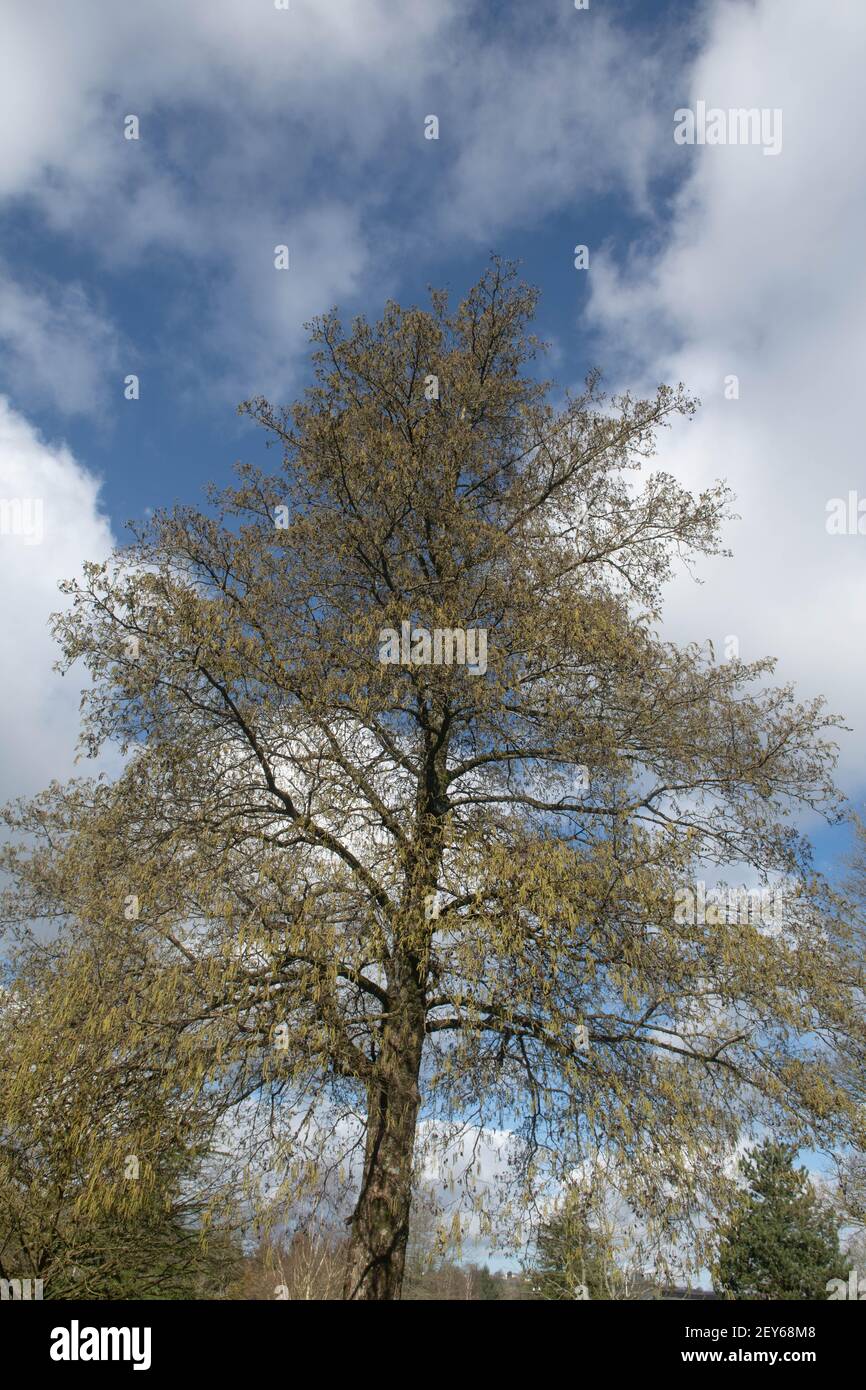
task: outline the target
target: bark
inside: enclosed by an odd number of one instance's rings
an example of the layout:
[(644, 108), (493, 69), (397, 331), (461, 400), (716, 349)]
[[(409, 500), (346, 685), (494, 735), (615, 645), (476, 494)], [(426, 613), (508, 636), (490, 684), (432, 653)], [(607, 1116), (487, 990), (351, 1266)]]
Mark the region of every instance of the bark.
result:
[(401, 1295), (411, 1206), (415, 1133), (420, 1103), (419, 1077), (425, 1036), (427, 963), (432, 933), (426, 907), (431, 889), (435, 890), (443, 845), (444, 789), (446, 785), (447, 737), (427, 739), (426, 774), (418, 790), (415, 843), (408, 857), (404, 928), (409, 933), (395, 946), (388, 973), (389, 1017), (381, 1036), (381, 1043), (368, 1088), (364, 1171), (359, 1199), (352, 1217), (345, 1300), (398, 1300)]
[(368, 1088), (368, 1114), (362, 1187), (351, 1223), (348, 1266), (344, 1297), (348, 1300), (399, 1300), (402, 1285), (411, 1204), (415, 1131), (420, 1102), (419, 1079), (425, 1020), (422, 995), (416, 981), (407, 985), (382, 1038), (382, 1044)]

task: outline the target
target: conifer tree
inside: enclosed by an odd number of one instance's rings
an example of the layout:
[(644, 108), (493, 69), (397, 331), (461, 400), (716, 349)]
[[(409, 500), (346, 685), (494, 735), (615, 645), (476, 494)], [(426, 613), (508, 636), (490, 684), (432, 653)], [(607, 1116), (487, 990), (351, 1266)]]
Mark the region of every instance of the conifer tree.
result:
[(848, 1274), (848, 1262), (840, 1253), (837, 1223), (830, 1205), (820, 1200), (805, 1168), (795, 1168), (796, 1146), (768, 1139), (741, 1161), (740, 1170), (748, 1185), (734, 1201), (718, 1232), (718, 1251), (714, 1274), (716, 1289), (741, 1299), (826, 1299), (828, 1281)]
[(568, 1191), (559, 1209), (542, 1225), (536, 1240), (535, 1262), (530, 1278), (537, 1296), (547, 1300), (587, 1299), (592, 1300), (609, 1300), (625, 1295), (627, 1280), (617, 1264), (616, 1250), (608, 1232), (592, 1222), (591, 1207), (587, 1192), (574, 1189)]

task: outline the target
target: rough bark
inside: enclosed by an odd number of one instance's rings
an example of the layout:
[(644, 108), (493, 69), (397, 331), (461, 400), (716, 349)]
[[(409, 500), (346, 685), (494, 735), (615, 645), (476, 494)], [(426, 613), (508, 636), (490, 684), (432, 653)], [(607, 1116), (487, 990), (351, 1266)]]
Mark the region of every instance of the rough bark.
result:
[(403, 937), (392, 953), (388, 971), (389, 1018), (383, 1028), (380, 1047), (368, 1086), (364, 1171), (359, 1198), (352, 1218), (348, 1266), (344, 1297), (351, 1300), (399, 1300), (402, 1285), (411, 1206), (415, 1131), (421, 1101), (419, 1079), (426, 1027), (426, 982), (432, 934), (428, 905), (436, 884), (443, 848), (448, 734), (427, 737), (424, 776), (417, 789), (416, 834), (405, 864), (407, 889), (404, 902)]
[(403, 1277), (411, 1202), (415, 1129), (420, 1104), (419, 1075), (424, 1036), (423, 996), (418, 986), (404, 982), (403, 995), (383, 1036), (379, 1056), (368, 1089), (368, 1108), (363, 1181), (351, 1224), (349, 1256), (344, 1298), (350, 1300), (399, 1300)]

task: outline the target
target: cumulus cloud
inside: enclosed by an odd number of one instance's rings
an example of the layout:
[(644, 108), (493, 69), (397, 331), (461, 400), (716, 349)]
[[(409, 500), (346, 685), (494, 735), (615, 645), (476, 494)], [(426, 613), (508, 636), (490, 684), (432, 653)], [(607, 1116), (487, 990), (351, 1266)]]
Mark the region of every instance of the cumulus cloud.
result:
[[(190, 356), (178, 346), (187, 334), (195, 340), (194, 358), (236, 398), (258, 371), (282, 390), (303, 344), (302, 320), (338, 301), (356, 301), (360, 286), (377, 301), (393, 291), (394, 262), (412, 252), (482, 243), (589, 194), (620, 193), (647, 209), (649, 183), (673, 156), (657, 101), (667, 75), (681, 63), (679, 30), (665, 31), (636, 51), (633, 36), (598, 14), (581, 14), (548, 0), (492, 18), (485, 5), (448, 0), (355, 0), (293, 0), (289, 11), (235, 0), (154, 0), (146, 6), (105, 7), (100, 0), (48, 0), (38, 7), (12, 0), (0, 69), (0, 203), (37, 216), (54, 234), (92, 259), (95, 272), (124, 276), (158, 267), (184, 279), (173, 306), (173, 345), (179, 363)], [(296, 269), (281, 281), (272, 268), (272, 246), (290, 241)], [(438, 142), (424, 140), (424, 119), (431, 112), (442, 120)], [(124, 117), (139, 118), (139, 140), (124, 140)]]
[(828, 535), (826, 503), (857, 488), (865, 495), (860, 404), (866, 361), (862, 324), (866, 302), (866, 270), (860, 241), (866, 206), (866, 150), (842, 134), (866, 117), (862, 76), (866, 29), (854, 7), (816, 7), (807, 0), (759, 0), (754, 6), (718, 0), (710, 9), (706, 43), (692, 70), (689, 104), (726, 108), (782, 108), (784, 148), (776, 158), (765, 158), (759, 146), (677, 146), (683, 175), (667, 235), (632, 247), (627, 257), (596, 257), (591, 274), (590, 316), (600, 336), (599, 359), (617, 362), (621, 380), (651, 388), (659, 379), (684, 380), (704, 401), (696, 422), (674, 430), (664, 441), (659, 463), (694, 488), (724, 476), (735, 490), (742, 519), (727, 534), (736, 558), (702, 565), (703, 588), (684, 578), (670, 592), (667, 614), (672, 636), (713, 640), (718, 649), (735, 636), (743, 659), (775, 653), (781, 679), (795, 679), (804, 694), (823, 693), (854, 725), (855, 737), (843, 737), (846, 784), (857, 784), (866, 744), (866, 705), (862, 685), (862, 617), (866, 595), (866, 537)]
[(129, 152), (122, 139), (121, 116), (130, 111), (151, 122), (168, 111), (188, 125), (196, 106), (217, 114), (222, 108), (242, 127), (252, 111), (268, 113), (271, 168), (291, 150), (281, 149), (281, 125), (300, 113), (308, 119), (307, 143), (321, 141), (332, 122), (357, 154), (378, 139), (377, 118), (396, 95), (414, 92), (421, 72), (428, 70), (438, 39), (457, 11), (456, 0), (431, 5), (425, 0), (361, 0), (349, 7), (340, 0), (293, 0), (290, 10), (278, 10), (271, 4), (251, 6), (240, 0), (153, 0), (146, 6), (105, 7), (101, 0), (82, 0), (73, 9), (61, 0), (47, 0), (36, 9), (25, 0), (11, 0), (4, 17), (5, 40), (0, 62), (0, 124), (5, 136), (0, 195), (42, 196), (47, 205), (75, 188), (90, 197), (115, 178)]
[(62, 444), (48, 444), (24, 416), (13, 409), (6, 398), (0, 397), (0, 601), (3, 614), (4, 667), (0, 693), (0, 720), (3, 730), (4, 752), (0, 799), (37, 792), (52, 778), (65, 778), (72, 773), (78, 726), (79, 681), (51, 673), (57, 652), (47, 627), (48, 616), (62, 605), (57, 582), (78, 572), (84, 560), (105, 557), (112, 544), (111, 528), (99, 504), (99, 483)]
[[(331, 200), (282, 219), (257, 211), (227, 225), (225, 232), (229, 268), (222, 293), (212, 312), (211, 323), (217, 343), (232, 345), (219, 353), (223, 387), (228, 398), (260, 394), (277, 398), (286, 385), (286, 364), (307, 350), (307, 333), (303, 325), (344, 296), (356, 294), (371, 257), (360, 234), (358, 212)], [(274, 269), (276, 246), (288, 247), (290, 269), (285, 273)]]
[[(193, 357), (212, 382), (228, 375), (230, 393), (284, 387), (295, 355), (304, 348), (303, 320), (357, 293), (361, 273), (383, 285), (388, 276), (381, 217), (382, 180), (399, 184), (409, 126), (422, 145), (422, 82), (443, 61), (443, 39), (458, 10), (457, 1), (395, 0), (293, 0), (290, 11), (233, 0), (155, 0), (147, 6), (105, 7), (100, 0), (82, 0), (75, 10), (58, 0), (36, 7), (12, 0), (0, 59), (0, 205), (23, 216), (36, 216), (59, 240), (84, 255), (96, 275), (112, 274), (119, 293), (130, 275), (157, 270), (184, 279), (172, 306), (171, 348), (179, 364)], [(8, 291), (0, 313), (10, 350), (10, 385), (17, 392), (55, 320), (75, 317), (68, 290), (51, 306), (42, 295)], [(81, 337), (90, 348), (55, 393), (55, 405), (75, 411), (92, 391), (93, 363), (112, 335), (108, 324), (97, 325), (91, 312)], [(273, 268), (273, 246), (290, 243), (294, 271), (282, 277)], [(139, 119), (138, 139), (124, 139), (126, 116)], [(35, 385), (54, 372), (39, 365)]]

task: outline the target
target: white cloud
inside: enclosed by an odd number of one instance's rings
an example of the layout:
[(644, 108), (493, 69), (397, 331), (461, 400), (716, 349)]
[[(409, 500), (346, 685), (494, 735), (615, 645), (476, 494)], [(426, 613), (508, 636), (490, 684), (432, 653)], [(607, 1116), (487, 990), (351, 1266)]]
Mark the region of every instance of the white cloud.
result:
[(527, 12), (514, 32), (464, 50), (457, 63), (448, 99), (453, 106), (439, 136), (443, 146), (455, 150), (455, 164), (447, 179), (440, 220), (448, 235), (483, 240), (511, 225), (532, 225), (553, 209), (572, 207), (575, 214), (575, 241), (581, 241), (581, 198), (624, 192), (631, 203), (647, 210), (649, 181), (662, 175), (673, 154), (660, 99), (681, 61), (677, 31), (665, 32), (665, 45), (637, 45), (633, 33), (613, 27), (601, 14), (592, 18), (573, 10), (561, 10), (540, 28), (533, 12)]
[[(282, 384), (304, 346), (302, 319), (356, 295), (361, 280), (373, 300), (391, 291), (394, 263), (411, 252), (500, 238), (506, 226), (526, 225), (586, 194), (623, 193), (638, 206), (648, 207), (648, 183), (674, 155), (657, 102), (666, 74), (681, 62), (679, 30), (640, 44), (605, 19), (549, 4), (500, 16), (458, 0), (293, 0), (289, 11), (241, 0), (161, 0), (107, 9), (101, 0), (47, 1), (12, 0), (0, 63), (0, 204), (36, 211), (62, 245), (83, 249), (99, 268), (127, 276), (149, 272), (164, 259), (185, 281), (171, 308), (177, 363), (226, 361), (226, 386), (237, 399), (239, 378), (278, 358)], [(301, 255), (285, 285), (261, 270), (273, 244), (293, 237)], [(424, 117), (439, 113), (443, 126), (439, 143), (423, 139)], [(125, 115), (140, 117), (140, 140), (123, 139)]]
[[(803, 695), (821, 693), (854, 724), (856, 737), (843, 739), (847, 783), (858, 780), (866, 743), (866, 703), (862, 683), (864, 606), (866, 602), (866, 537), (827, 535), (826, 501), (856, 488), (866, 497), (860, 402), (866, 373), (866, 263), (861, 250), (866, 213), (866, 146), (847, 135), (866, 120), (862, 71), (866, 48), (866, 17), (857, 7), (812, 5), (811, 0), (758, 0), (753, 6), (717, 0), (711, 11), (707, 41), (692, 73), (690, 105), (703, 98), (711, 107), (782, 107), (784, 137), (781, 155), (766, 159), (759, 147), (676, 147), (690, 171), (674, 205), (671, 232), (661, 247), (635, 248), (625, 267), (598, 257), (591, 272), (591, 316), (601, 335), (600, 360), (617, 358), (625, 381), (683, 380), (704, 399), (698, 419), (665, 437), (659, 463), (696, 488), (722, 475), (735, 490), (742, 519), (727, 534), (736, 558), (701, 565), (703, 588), (684, 580), (672, 586), (667, 612), (670, 631), (677, 637), (739, 637), (742, 658), (778, 654), (780, 679), (795, 679)], [(739, 378), (739, 400), (725, 400), (724, 381), (732, 373)]]
[[(19, 401), (50, 403), (69, 415), (96, 413), (106, 399), (111, 383), (111, 372), (117, 373), (119, 358), (119, 336), (113, 327), (91, 302), (82, 286), (74, 284), (44, 288), (15, 284), (8, 277), (0, 283), (0, 357), (6, 382)], [(114, 384), (120, 392), (119, 376)]]
[(3, 679), (0, 685), (0, 714), (4, 751), (0, 799), (37, 792), (54, 777), (62, 779), (72, 774), (79, 719), (80, 678), (73, 675), (62, 678), (51, 670), (58, 653), (47, 627), (48, 616), (63, 605), (57, 582), (78, 573), (84, 560), (105, 557), (113, 543), (109, 523), (99, 507), (99, 482), (80, 465), (65, 446), (48, 444), (5, 398), (0, 396), (0, 500), (30, 502), (30, 520), (39, 515), (33, 504), (41, 503), (43, 538), (37, 544), (37, 527), (29, 527), (30, 535), (16, 533), (14, 513), (8, 509), (0, 540), (0, 608), (3, 614)]
[[(231, 345), (224, 388), (230, 399), (259, 393), (279, 400), (289, 387), (290, 363), (307, 349), (308, 335), (303, 325), (347, 295), (356, 294), (362, 274), (370, 265), (370, 253), (360, 232), (358, 213), (337, 202), (324, 202), (280, 220), (258, 210), (225, 225), (224, 233), (227, 256), (227, 273), (223, 291), (213, 310), (211, 325), (217, 342)], [(288, 246), (290, 262), (288, 271), (275, 269), (275, 247)]]
[[(283, 388), (298, 354), (305, 351), (304, 320), (355, 293), (363, 270), (367, 287), (382, 287), (391, 272), (381, 226), (381, 178), (399, 182), (401, 136), (416, 122), (421, 145), (424, 80), (448, 58), (444, 37), (460, 7), (452, 0), (432, 6), (420, 0), (294, 0), (289, 12), (240, 0), (165, 0), (107, 9), (101, 0), (49, 0), (35, 8), (25, 0), (11, 0), (0, 55), (0, 206), (33, 213), (50, 228), (60, 249), (70, 245), (121, 279), (166, 268), (184, 276), (183, 291), (173, 296), (168, 350), (183, 370), (191, 360), (211, 375), (225, 363), (227, 388), (235, 402), (243, 389)], [(11, 388), (55, 381), (53, 348), (47, 363), (39, 347), (53, 342), (49, 329), (60, 319), (60, 352), (73, 311), (69, 290), (51, 307), (42, 295), (7, 291), (0, 315), (12, 353)], [(74, 412), (93, 391), (97, 362), (105, 363), (112, 330), (92, 318), (81, 325), (86, 352), (57, 383), (53, 403)], [(290, 243), (295, 269), (280, 281), (273, 269), (273, 245)], [(139, 117), (139, 140), (124, 140), (124, 116)], [(366, 208), (381, 231), (362, 225)]]
[(410, 94), (435, 57), (438, 38), (457, 12), (456, 0), (354, 0), (293, 0), (289, 11), (277, 11), (269, 0), (251, 6), (243, 0), (150, 0), (149, 4), (107, 7), (101, 0), (81, 0), (72, 8), (63, 0), (46, 0), (35, 9), (27, 0), (11, 0), (4, 11), (4, 43), (0, 56), (0, 130), (4, 131), (0, 195), (43, 195), (48, 203), (76, 186), (88, 198), (115, 177), (131, 150), (122, 137), (122, 116), (130, 111), (141, 116), (143, 144), (150, 124), (169, 113), (183, 125), (192, 120), (195, 108), (224, 111), (242, 124), (250, 110), (269, 113), (272, 173), (280, 157), (281, 121), (302, 115), (309, 122), (308, 136), (320, 137), (336, 118), (340, 137), (358, 151), (377, 139), (377, 119), (398, 94)]

